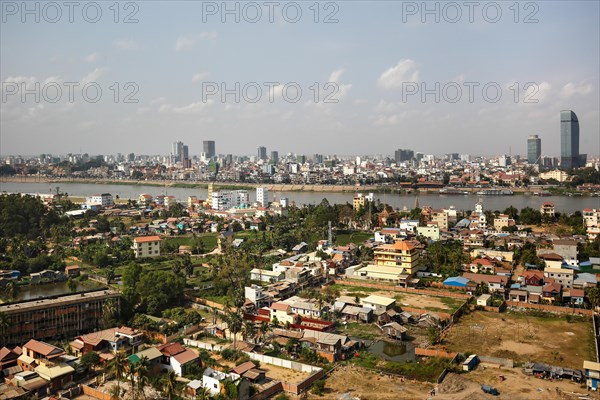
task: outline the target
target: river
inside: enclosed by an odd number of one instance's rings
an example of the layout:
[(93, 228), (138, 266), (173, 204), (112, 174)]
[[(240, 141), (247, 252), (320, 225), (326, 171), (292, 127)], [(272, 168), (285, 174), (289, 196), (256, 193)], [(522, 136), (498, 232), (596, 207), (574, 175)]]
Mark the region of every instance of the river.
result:
[[(67, 193), (72, 196), (86, 196), (98, 193), (107, 192), (122, 199), (138, 199), (140, 193), (148, 193), (152, 195), (166, 194), (175, 196), (180, 201), (187, 201), (188, 196), (197, 196), (200, 200), (207, 196), (207, 188), (184, 188), (132, 185), (73, 183), (62, 182), (57, 184), (26, 182), (0, 182), (0, 192), (41, 193), (48, 193), (56, 191), (56, 186), (60, 186), (60, 191)], [(600, 197), (593, 197), (583, 196), (577, 197), (557, 196), (540, 197), (522, 194), (510, 196), (482, 196), (484, 209), (501, 211), (512, 205), (518, 209), (529, 207), (539, 209), (541, 203), (548, 201), (554, 203), (557, 211), (562, 212), (572, 212), (586, 208), (600, 208)], [(415, 207), (417, 196), (420, 207), (427, 205), (437, 208), (445, 208), (453, 205), (457, 210), (472, 210), (480, 197), (474, 194), (464, 195), (440, 195), (436, 193), (387, 194), (381, 193), (375, 193), (375, 199), (399, 209), (410, 209)], [(353, 194), (340, 192), (314, 192), (306, 191), (278, 192), (270, 191), (271, 200), (278, 200), (282, 197), (286, 197), (297, 204), (318, 204), (325, 197), (331, 204), (342, 203), (352, 203)], [(255, 201), (255, 191), (249, 191), (251, 201)]]

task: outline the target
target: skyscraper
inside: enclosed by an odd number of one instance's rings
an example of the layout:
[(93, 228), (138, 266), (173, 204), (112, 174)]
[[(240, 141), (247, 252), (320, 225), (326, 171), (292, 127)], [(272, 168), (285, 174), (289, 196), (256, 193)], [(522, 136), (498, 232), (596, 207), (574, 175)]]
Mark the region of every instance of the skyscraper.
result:
[(267, 158), (267, 151), (266, 147), (261, 146), (257, 148), (257, 152), (258, 160), (266, 160)]
[(205, 155), (206, 159), (210, 159), (216, 156), (215, 145), (215, 141), (209, 140), (207, 141), (203, 141), (203, 148)]
[(536, 135), (530, 135), (527, 141), (527, 154), (528, 164), (540, 164), (541, 152), (541, 139)]
[(277, 165), (279, 160), (278, 151), (271, 151), (271, 163), (275, 165)]
[(570, 110), (562, 110), (560, 114), (561, 129), (560, 133), (561, 143), (561, 169), (567, 169), (581, 167), (579, 149), (579, 123), (576, 114)]
[(413, 150), (405, 149), (399, 149), (395, 151), (395, 159), (396, 163), (413, 160), (414, 156), (414, 152)]
[(171, 153), (174, 157), (176, 160), (180, 160), (181, 157), (183, 153), (183, 146), (184, 146), (183, 142), (179, 141), (176, 141), (172, 143), (172, 149)]

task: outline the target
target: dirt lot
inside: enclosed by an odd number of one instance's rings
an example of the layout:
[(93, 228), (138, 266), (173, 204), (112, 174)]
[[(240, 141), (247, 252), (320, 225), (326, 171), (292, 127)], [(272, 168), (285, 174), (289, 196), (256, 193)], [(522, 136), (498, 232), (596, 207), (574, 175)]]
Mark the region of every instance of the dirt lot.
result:
[[(576, 399), (581, 395), (587, 394), (586, 389), (579, 384), (568, 381), (547, 381), (523, 374), (520, 369), (512, 369), (484, 368), (480, 367), (471, 373), (462, 375), (449, 374), (438, 388), (434, 399), (457, 400), (470, 400), (491, 398), (511, 400), (531, 400)], [(481, 384), (487, 384), (496, 388), (501, 395), (495, 397), (484, 394), (481, 389)], [(498, 377), (504, 376), (504, 382)], [(597, 398), (590, 395), (590, 398)]]
[(544, 362), (550, 364), (581, 369), (583, 360), (595, 358), (594, 353), (593, 333), (591, 320), (583, 318), (574, 318), (571, 322), (567, 322), (566, 317), (559, 315), (553, 315), (549, 317), (534, 317), (525, 313), (515, 312), (496, 313), (476, 311), (461, 317), (458, 323), (451, 328), (441, 344), (449, 351), (466, 352), (498, 357), (510, 358), (518, 362), (533, 361)]
[(349, 286), (341, 286), (341, 295), (365, 297), (371, 294), (376, 295), (383, 296), (396, 299), (399, 307), (403, 306), (422, 309), (426, 310), (444, 312), (450, 314), (460, 307), (460, 306), (465, 300), (446, 297), (427, 296), (418, 294), (380, 290), (375, 291), (370, 288), (366, 288), (370, 290), (363, 290), (359, 287)]
[(269, 364), (261, 363), (260, 368), (261, 369), (266, 371), (266, 376), (273, 380), (283, 381), (293, 383), (297, 383), (301, 382), (307, 378), (310, 374), (308, 373), (297, 371), (290, 369), (280, 367)]
[(341, 398), (340, 396), (347, 393), (348, 400), (355, 398), (362, 400), (377, 400), (381, 399), (385, 400), (400, 399), (427, 399), (429, 393), (434, 386), (431, 384), (405, 380), (377, 374), (355, 366), (342, 366), (335, 371), (326, 379), (326, 393), (322, 396), (318, 396), (308, 393), (308, 399), (333, 399), (337, 400)]

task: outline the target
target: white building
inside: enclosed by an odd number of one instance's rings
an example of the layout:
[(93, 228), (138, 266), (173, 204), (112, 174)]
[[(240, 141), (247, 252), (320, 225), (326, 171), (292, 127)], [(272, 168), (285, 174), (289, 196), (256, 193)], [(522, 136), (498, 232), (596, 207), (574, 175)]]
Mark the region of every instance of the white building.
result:
[(229, 209), (233, 207), (240, 207), (247, 206), (249, 202), (249, 196), (247, 190), (236, 190), (232, 191), (221, 191), (213, 192), (211, 202), (212, 209), (217, 210), (225, 210)]
[(267, 188), (263, 187), (259, 187), (257, 188), (256, 189), (256, 202), (261, 204), (263, 207), (267, 207), (270, 201), (269, 198), (269, 193)]
[(209, 391), (211, 396), (215, 396), (221, 393), (221, 385), (222, 381), (226, 380), (235, 381), (241, 377), (236, 374), (228, 374), (218, 371), (214, 370), (211, 368), (206, 368), (203, 374), (202, 381), (202, 386)]
[(103, 193), (101, 194), (95, 194), (91, 196), (86, 197), (86, 204), (89, 205), (99, 205), (102, 207), (109, 207), (113, 205), (114, 204), (112, 195), (109, 193)]
[(132, 248), (134, 252), (136, 258), (155, 257), (160, 257), (160, 246), (161, 238), (158, 236), (144, 236), (134, 238)]

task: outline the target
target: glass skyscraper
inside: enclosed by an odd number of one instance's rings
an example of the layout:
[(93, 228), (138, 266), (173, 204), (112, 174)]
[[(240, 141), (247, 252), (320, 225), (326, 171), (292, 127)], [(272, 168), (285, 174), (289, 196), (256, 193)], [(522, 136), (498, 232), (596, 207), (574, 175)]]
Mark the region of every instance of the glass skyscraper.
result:
[(581, 158), (579, 152), (579, 123), (576, 114), (570, 110), (564, 110), (560, 112), (561, 130), (560, 136), (561, 138), (561, 169), (567, 169), (576, 168), (581, 166)]
[(541, 139), (536, 135), (530, 135), (527, 142), (527, 156), (528, 164), (539, 164), (541, 156)]

